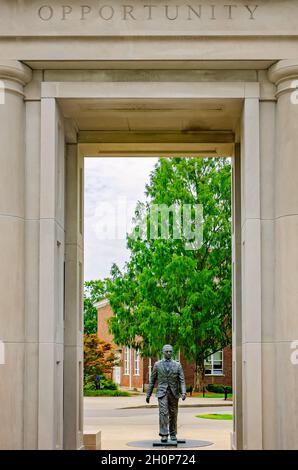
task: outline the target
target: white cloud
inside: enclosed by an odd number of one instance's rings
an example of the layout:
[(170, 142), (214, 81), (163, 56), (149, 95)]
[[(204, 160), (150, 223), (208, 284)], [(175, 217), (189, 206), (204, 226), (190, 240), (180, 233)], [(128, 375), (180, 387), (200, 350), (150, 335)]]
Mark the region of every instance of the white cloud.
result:
[[(104, 226), (110, 229), (115, 219), (115, 215), (112, 209), (107, 211), (109, 203), (115, 206), (119, 198), (127, 201), (131, 206), (130, 220), (137, 200), (145, 200), (145, 186), (149, 181), (149, 176), (158, 158), (143, 158), (85, 158), (85, 280), (107, 277), (110, 272), (111, 265), (115, 262), (121, 268), (129, 257), (129, 252), (126, 247), (126, 239), (120, 239), (110, 239), (100, 240)], [(118, 212), (118, 217), (122, 210), (121, 206)], [(105, 208), (101, 203), (106, 203)]]

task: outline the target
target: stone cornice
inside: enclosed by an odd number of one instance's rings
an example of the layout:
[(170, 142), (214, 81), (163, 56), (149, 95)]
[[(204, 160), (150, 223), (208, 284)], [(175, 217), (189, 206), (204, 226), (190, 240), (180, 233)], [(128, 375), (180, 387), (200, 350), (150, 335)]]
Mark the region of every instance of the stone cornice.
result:
[(0, 79), (2, 87), (4, 86), (5, 91), (17, 94), (24, 95), (23, 87), (31, 80), (32, 76), (32, 72), (30, 68), (18, 61), (14, 60), (0, 60)]
[(276, 97), (277, 97), (284, 93), (291, 92), (297, 88), (297, 84), (292, 83), (298, 80), (298, 58), (294, 60), (293, 59), (289, 60), (282, 60), (273, 65), (269, 70), (268, 75), (270, 81), (274, 83), (277, 87)]
[(0, 60), (0, 79), (4, 79), (16, 81), (20, 83), (24, 86), (26, 84), (30, 81), (32, 76), (32, 72), (30, 68), (18, 61), (14, 60)]

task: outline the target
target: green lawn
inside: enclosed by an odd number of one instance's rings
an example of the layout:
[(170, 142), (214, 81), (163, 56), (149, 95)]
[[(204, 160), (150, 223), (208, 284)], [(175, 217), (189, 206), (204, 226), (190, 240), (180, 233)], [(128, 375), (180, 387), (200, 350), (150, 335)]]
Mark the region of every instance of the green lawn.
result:
[(96, 397), (103, 396), (116, 397), (123, 396), (128, 397), (132, 395), (127, 391), (119, 390), (100, 389), (102, 390), (84, 390), (84, 396), (87, 397)]
[[(203, 397), (203, 393), (194, 393), (193, 392), (192, 397), (209, 398), (223, 398), (225, 397), (223, 393), (211, 393), (207, 392), (206, 394), (205, 392), (205, 397)], [(232, 394), (228, 394), (227, 397), (228, 398), (232, 398), (233, 396)]]
[(231, 414), (224, 414), (218, 413), (214, 413), (212, 414), (205, 414), (197, 415), (194, 417), (206, 419), (225, 420), (231, 420), (233, 419), (233, 415)]

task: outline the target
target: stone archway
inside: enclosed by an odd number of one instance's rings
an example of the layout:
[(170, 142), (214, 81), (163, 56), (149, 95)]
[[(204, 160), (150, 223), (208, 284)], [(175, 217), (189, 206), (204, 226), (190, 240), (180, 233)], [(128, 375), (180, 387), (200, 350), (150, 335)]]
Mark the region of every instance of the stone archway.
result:
[[(12, 2), (5, 0), (0, 31), (0, 135), (1, 139), (0, 216), (2, 246), (0, 288), (0, 337), (5, 347), (5, 364), (0, 364), (1, 378), (0, 396), (2, 423), (0, 434), (0, 448), (80, 448), (82, 444), (82, 310), (80, 293), (83, 267), (82, 222), (82, 155), (125, 152), (132, 154), (166, 151), (199, 154), (221, 152), (234, 155), (233, 279), (234, 283), (234, 377), (236, 389), (236, 417), (232, 444), (235, 449), (296, 449), (297, 405), (296, 398), (297, 366), (291, 358), (298, 336), (297, 309), (297, 255), (297, 139), (298, 107), (291, 97), (297, 88), (298, 70), (297, 48), (298, 33), (293, 12), (298, 6), (295, 0), (267, 2), (249, 14), (244, 1), (239, 0), (235, 8), (222, 7), (213, 12), (214, 19), (208, 17), (210, 3), (203, 1), (201, 18), (191, 11), (192, 20), (180, 15), (171, 21), (165, 16), (146, 21), (139, 8), (111, 20), (98, 18), (94, 1), (82, 13), (76, 0), (62, 14), (57, 1), (53, 0), (47, 11), (49, 18), (42, 18), (34, 8), (12, 10)], [(112, 132), (89, 128), (105, 100), (107, 110), (122, 108), (123, 113), (141, 110), (155, 103), (159, 112), (165, 104), (179, 116), (181, 105), (195, 116), (196, 132), (161, 132), (157, 140), (150, 127), (136, 132)], [(200, 115), (199, 108), (202, 103), (209, 105)], [(122, 3), (115, 0), (115, 11), (120, 9)], [(83, 101), (90, 108), (84, 114)]]

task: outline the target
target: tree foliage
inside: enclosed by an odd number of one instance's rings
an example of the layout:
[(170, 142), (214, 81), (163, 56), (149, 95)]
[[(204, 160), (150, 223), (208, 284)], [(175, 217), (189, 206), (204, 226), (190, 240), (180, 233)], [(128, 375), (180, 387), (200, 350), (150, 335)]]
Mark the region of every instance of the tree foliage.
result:
[(101, 300), (106, 297), (106, 282), (101, 280), (93, 280), (91, 281), (86, 281), (84, 287), (84, 330), (86, 334), (93, 334), (97, 333), (97, 310), (95, 304)]
[(118, 360), (111, 344), (111, 343), (103, 341), (99, 338), (97, 334), (84, 334), (84, 369), (85, 381), (95, 381), (96, 374), (106, 374), (111, 372), (114, 366), (118, 365)]
[[(187, 241), (183, 235), (181, 239), (142, 238), (129, 235), (127, 241), (131, 254), (123, 272), (115, 265), (112, 267), (109, 285), (109, 298), (114, 314), (110, 321), (110, 326), (116, 343), (136, 347), (146, 356), (158, 355), (164, 343), (171, 343), (176, 351), (180, 350), (186, 359), (196, 364), (196, 373), (195, 387), (200, 388), (204, 366), (204, 358), (229, 344), (231, 340), (231, 169), (229, 160), (222, 158), (213, 159), (187, 158), (160, 158), (151, 176), (146, 188), (147, 200), (145, 204), (137, 204), (135, 226), (139, 219), (149, 214), (151, 204), (164, 204), (168, 206), (186, 204), (202, 204), (204, 213), (203, 234), (203, 244), (197, 249), (186, 249)], [(173, 224), (173, 214), (169, 220)], [(159, 217), (158, 224), (162, 223)]]

